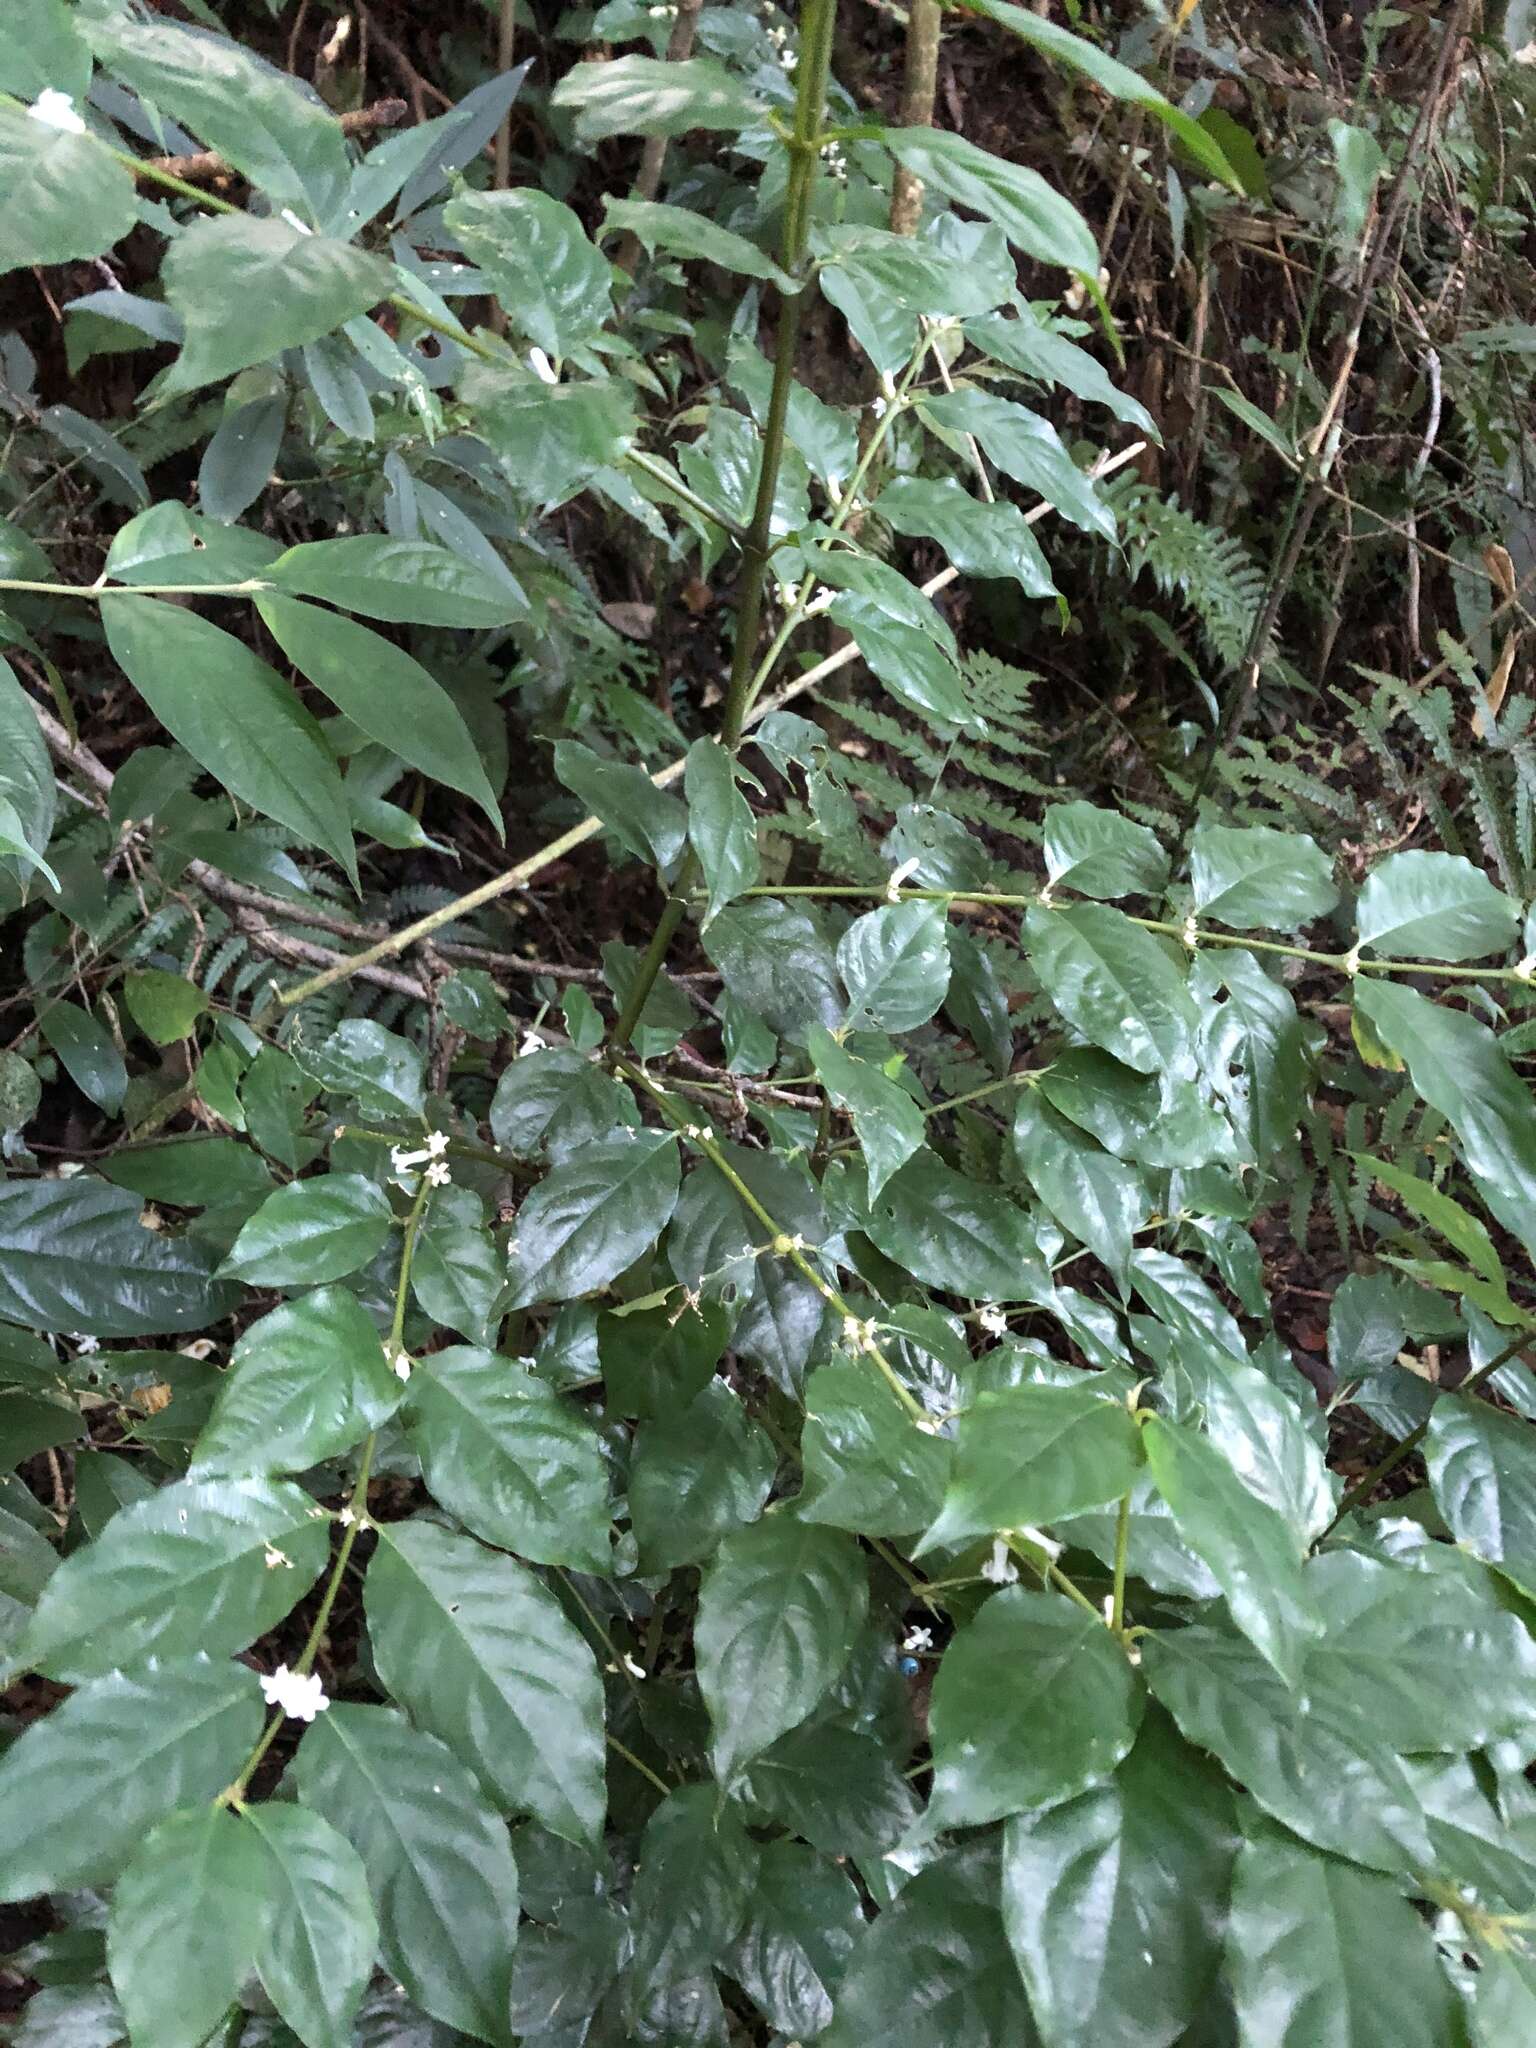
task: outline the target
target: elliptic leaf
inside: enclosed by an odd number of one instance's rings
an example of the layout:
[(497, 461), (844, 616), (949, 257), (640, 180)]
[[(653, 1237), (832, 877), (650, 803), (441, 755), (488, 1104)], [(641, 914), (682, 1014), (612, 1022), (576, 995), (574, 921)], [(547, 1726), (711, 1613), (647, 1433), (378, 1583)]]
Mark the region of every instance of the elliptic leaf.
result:
[(261, 1918), (267, 1909), (266, 1868), (258, 1838), (242, 1818), (217, 1805), (173, 1814), (145, 1839), (115, 1887), (107, 1931), (109, 1971), (134, 2039), (154, 2042), (157, 2048), (201, 2048), (237, 2000), (254, 1961)]
[(575, 1158), (551, 1171), (520, 1208), (508, 1262), (509, 1308), (522, 1308), (536, 1301), (560, 1301), (603, 1288), (656, 1242), (672, 1214), (680, 1185), (676, 1142), (666, 1133), (635, 1131), (628, 1136), (586, 1146)]
[(297, 1805), (271, 1800), (247, 1810), (244, 1824), (255, 1831), (263, 1857), (267, 1906), (257, 1929), (255, 1964), (263, 1986), (280, 2015), (308, 2048), (351, 2048), (353, 2022), (376, 1957), (379, 1931), (361, 1858), (349, 1842), (323, 1818)]
[(578, 139), (588, 144), (621, 134), (673, 136), (699, 129), (733, 132), (766, 121), (767, 110), (730, 72), (707, 56), (672, 63), (632, 54), (607, 63), (573, 65), (558, 83), (552, 96), (552, 105), (573, 115)]
[(1185, 1057), (1200, 1019), (1182, 971), (1156, 938), (1107, 905), (1083, 904), (1052, 910), (1031, 906), (1024, 925), (1030, 961), (1049, 1000), (1086, 1038), (1138, 1073), (1166, 1071)]
[(316, 1285), (345, 1277), (368, 1263), (383, 1247), (392, 1229), (392, 1211), (382, 1188), (362, 1175), (333, 1172), (287, 1184), (270, 1195), (242, 1228), (220, 1271), (251, 1286), (272, 1287)]
[(1519, 908), (1495, 887), (1484, 872), (1459, 855), (1417, 850), (1390, 854), (1367, 876), (1356, 907), (1359, 945), (1383, 957), (1429, 959), (1454, 962), (1483, 958), (1506, 949), (1517, 940)]
[(0, 272), (98, 257), (124, 237), (137, 223), (138, 209), (132, 178), (104, 144), (89, 133), (70, 133), (45, 124), (17, 105), (0, 104), (0, 187), (7, 196), (0, 228)]

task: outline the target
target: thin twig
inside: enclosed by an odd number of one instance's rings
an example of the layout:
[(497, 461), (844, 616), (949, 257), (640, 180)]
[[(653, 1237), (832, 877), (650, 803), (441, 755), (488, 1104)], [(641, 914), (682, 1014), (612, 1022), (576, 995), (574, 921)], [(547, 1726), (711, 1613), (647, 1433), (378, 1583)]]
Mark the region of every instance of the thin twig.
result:
[[(139, 161), (139, 168), (150, 175), (157, 172), (191, 182), (203, 179), (239, 175), (234, 165), (216, 151), (207, 150), (184, 155), (170, 155)], [(396, 126), (404, 120), (408, 111), (405, 101), (388, 96), (369, 106), (339, 115), (338, 124), (345, 136), (361, 135)]]

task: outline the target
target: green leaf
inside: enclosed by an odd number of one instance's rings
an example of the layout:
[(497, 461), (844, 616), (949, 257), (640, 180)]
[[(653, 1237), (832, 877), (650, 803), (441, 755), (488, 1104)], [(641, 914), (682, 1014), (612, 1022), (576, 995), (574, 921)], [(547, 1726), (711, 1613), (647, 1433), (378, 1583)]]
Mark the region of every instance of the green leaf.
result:
[(297, 596), (321, 599), (350, 611), (385, 622), (468, 629), (500, 627), (527, 616), (512, 579), (500, 580), (475, 560), (434, 542), (376, 534), (357, 534), (298, 544), (278, 556), (262, 571), (268, 582)]
[(413, 1119), (425, 1114), (425, 1061), (420, 1048), (369, 1019), (345, 1019), (317, 1049), (295, 1044), (302, 1066), (325, 1090), (351, 1098), (367, 1116), (389, 1122), (402, 1117)]
[(886, 1741), (874, 1735), (830, 1721), (808, 1723), (783, 1737), (753, 1763), (743, 1784), (743, 1795), (828, 1855), (864, 1854), (878, 1856), (906, 1833), (914, 1818), (914, 1800)]
[(561, 740), (554, 750), (556, 775), (617, 838), (627, 851), (661, 870), (669, 869), (681, 854), (688, 828), (688, 815), (683, 802), (656, 787), (649, 774), (634, 764), (605, 760), (580, 742)]
[(928, 1021), (941, 1006), (949, 982), (949, 960), (945, 940), (947, 919), (942, 904), (911, 901), (884, 905), (854, 920), (838, 944), (837, 965), (849, 994), (848, 1023), (853, 1028), (905, 1033)]
[(1025, 933), (1030, 960), (1044, 991), (1057, 1010), (1089, 1040), (1141, 1074), (1170, 1070), (1188, 1053), (1199, 1018), (1182, 971), (1158, 940), (1111, 907), (1093, 903), (1051, 910), (1032, 905), (1026, 914)]
[(909, 173), (953, 203), (980, 213), (997, 224), (1013, 244), (1036, 261), (1097, 277), (1100, 255), (1094, 234), (1078, 209), (1035, 171), (996, 156), (955, 133), (932, 128), (886, 129), (881, 131), (880, 142)]
[(110, 150), (90, 133), (67, 133), (34, 119), (21, 107), (0, 103), (0, 185), (7, 197), (0, 229), (0, 272), (98, 257), (129, 233), (138, 220), (138, 205), (132, 179)]
[(240, 640), (179, 605), (138, 597), (104, 598), (100, 608), (111, 652), (158, 722), (233, 794), (334, 857), (356, 883), (351, 830), (339, 773), (317, 725), (280, 678)]
[(795, 1507), (802, 1520), (843, 1528), (864, 1535), (906, 1535), (924, 1527), (939, 1512), (951, 1463), (951, 1445), (919, 1430), (885, 1381), (866, 1366), (833, 1364), (814, 1371), (806, 1386), (806, 1417), (800, 1445), (805, 1487)]
[(0, 1137), (8, 1137), (22, 1130), (37, 1111), (42, 1099), (42, 1086), (31, 1065), (20, 1055), (11, 1051), (0, 1052)]
[(1288, 1684), (1297, 1681), (1308, 1641), (1323, 1628), (1303, 1579), (1301, 1541), (1276, 1510), (1247, 1490), (1220, 1449), (1195, 1432), (1152, 1415), (1143, 1428), (1147, 1460), (1158, 1489), (1168, 1503), (1181, 1539), (1206, 1562), (1221, 1586), (1233, 1619)]
[(758, 1851), (734, 1808), (722, 1801), (714, 1786), (688, 1785), (670, 1792), (650, 1816), (641, 1838), (630, 1909), (637, 1933), (631, 1967), (636, 1981), (650, 1991), (702, 1974), (722, 1956), (740, 1928), (757, 1875)]
[(486, 1809), (473, 1775), (444, 1744), (390, 1709), (336, 1702), (305, 1736), (295, 1765), (300, 1797), (350, 1843), (362, 1860), (378, 1921), (382, 1961), (419, 2007), (437, 2020), (503, 2048), (510, 2043), (507, 2014), (518, 1925), (519, 1882), (505, 1824)]
[(961, 1416), (953, 1475), (939, 1516), (917, 1547), (916, 1555), (975, 1536), (1054, 1521), (1117, 1501), (1135, 1483), (1142, 1460), (1140, 1431), (1122, 1401), (1106, 1397), (1087, 1375), (1079, 1385), (1026, 1384), (980, 1393)]
[(679, 1187), (677, 1146), (670, 1134), (637, 1130), (627, 1136), (585, 1146), (574, 1159), (553, 1169), (521, 1206), (508, 1262), (509, 1308), (521, 1308), (537, 1302), (561, 1301), (604, 1288), (658, 1240), (676, 1205)]
[(831, 2019), (835, 1997), (865, 1928), (859, 1895), (851, 1877), (840, 1865), (795, 1842), (773, 1841), (760, 1850), (756, 1884), (748, 1904), (746, 1925), (725, 1963), (726, 1973), (743, 1986), (773, 2028), (786, 2038), (809, 2039), (823, 2032)]
[(123, 1001), (131, 1017), (155, 1046), (163, 1047), (178, 1043), (190, 1036), (198, 1019), (206, 1012), (209, 1002), (203, 991), (184, 976), (156, 969), (141, 969), (124, 976)]
[(0, 658), (0, 797), (8, 804), (15, 821), (13, 831), (27, 849), (22, 856), (23, 873), (42, 863), (53, 829), (56, 807), (56, 787), (51, 763), (32, 702), (5, 661)]
[(227, 1309), (230, 1293), (212, 1279), (213, 1254), (195, 1239), (144, 1226), (142, 1202), (132, 1193), (86, 1175), (66, 1180), (13, 1180), (0, 1184), (0, 1319), (48, 1331), (80, 1332), (105, 1337), (145, 1336), (206, 1326)]
[(420, 1359), (411, 1377), (406, 1412), (407, 1431), (433, 1496), (478, 1537), (536, 1562), (605, 1574), (610, 1570), (608, 1476), (596, 1434), (576, 1404), (557, 1394), (519, 1362), (487, 1350), (458, 1345)]
[[(195, 1655), (130, 1676), (111, 1669), (112, 1655), (99, 1660), (106, 1674), (84, 1685), (13, 1741), (0, 1763), (0, 1898), (14, 1900), (111, 1881), (137, 1850), (145, 1835), (178, 1807), (212, 1801), (236, 1776), (262, 1728), (263, 1706), (256, 1675), (242, 1666)], [(100, 1623), (106, 1636), (124, 1625), (115, 1615)]]
[(1509, 2043), (1529, 2038), (1536, 2025), (1536, 1971), (1528, 1950), (1511, 1948), (1484, 1953), (1480, 1957), (1471, 2022), (1477, 2048), (1506, 2048)]
[(885, 1186), (870, 1210), (868, 1229), (872, 1241), (904, 1271), (928, 1286), (982, 1301), (1041, 1300), (1049, 1291), (1049, 1276), (1041, 1260), (1032, 1224), (1026, 1212), (1000, 1189), (978, 1183), (952, 1169), (929, 1150), (917, 1153)]
[(550, 99), (553, 106), (572, 115), (578, 139), (587, 145), (620, 134), (674, 137), (696, 129), (732, 132), (765, 123), (768, 109), (722, 66), (706, 56), (671, 63), (632, 54), (609, 62), (574, 64), (558, 82)]
[(820, 2048), (936, 2048), (1038, 2048), (1040, 2043), (1003, 1930), (997, 1903), (997, 1864), (989, 1846), (972, 1843), (927, 1867), (906, 1883), (858, 1944), (838, 1997), (831, 2029), (819, 2037)]
[(635, 432), (634, 405), (626, 386), (618, 379), (593, 379), (550, 386), (532, 373), (474, 361), (458, 373), (459, 394), (477, 418), (479, 429), (504, 461), (528, 501), (549, 510), (564, 504), (602, 471), (621, 463)]
[(1432, 1494), (1455, 1539), (1474, 1554), (1503, 1571), (1526, 1591), (1536, 1593), (1536, 1436), (1528, 1422), (1479, 1401), (1446, 1394), (1436, 1402), (1429, 1423), (1425, 1454)]
[(1044, 1108), (1030, 1089), (1019, 1090), (1011, 1133), (1012, 1153), (1047, 1210), (1069, 1232), (1092, 1251), (1121, 1284), (1125, 1284), (1134, 1236), (1153, 1211), (1152, 1199), (1139, 1173), (1110, 1154), (1093, 1148), (1063, 1120)]
[(237, 2000), (254, 1962), (260, 1923), (268, 1905), (265, 1862), (258, 1839), (244, 1820), (226, 1809), (212, 1806), (174, 1814), (145, 1839), (115, 1887), (107, 1930), (109, 1970), (134, 2039), (154, 2042), (157, 2048), (201, 2048)]
[(1333, 910), (1339, 899), (1328, 856), (1306, 835), (1264, 827), (1230, 828), (1202, 822), (1192, 836), (1190, 852), (1194, 914), (1234, 928), (1292, 930)]
[(955, 478), (932, 480), (898, 475), (885, 485), (872, 509), (898, 533), (934, 539), (959, 571), (967, 575), (1016, 580), (1028, 599), (1047, 599), (1058, 595), (1048, 562), (1020, 508), (1006, 501), (987, 502), (974, 496)]
[(1292, 1692), (1252, 1646), (1232, 1630), (1188, 1627), (1147, 1637), (1142, 1644), (1146, 1681), (1191, 1743), (1214, 1754), (1267, 1812), (1317, 1847), (1394, 1875), (1408, 1868), (1432, 1869), (1436, 1859), (1417, 1792), (1395, 1748), (1373, 1724), (1365, 1701), (1347, 1683), (1313, 1682), (1309, 1673), (1302, 1693)]
[(498, 835), (502, 831), (501, 813), (473, 738), (450, 694), (411, 655), (357, 622), (295, 599), (267, 594), (257, 598), (257, 608), (269, 631), (295, 667), (365, 734), (429, 777), (472, 798), (486, 814)]
[(1355, 983), (1355, 1005), (1381, 1040), (1406, 1061), (1417, 1094), (1451, 1123), (1472, 1171), (1519, 1206), (1536, 1205), (1536, 1121), (1529, 1092), (1507, 1061), (1492, 1032), (1467, 1013), (1442, 1007), (1398, 983), (1361, 975)]
[(162, 112), (185, 124), (279, 205), (306, 205), (319, 219), (340, 203), (349, 179), (347, 148), (337, 120), (317, 96), (302, 89), (292, 77), (255, 57), (226, 36), (198, 33), (160, 20), (141, 25), (119, 18), (85, 24), (100, 61)]
[(808, 1032), (808, 1047), (817, 1076), (834, 1106), (851, 1114), (867, 1171), (869, 1200), (874, 1201), (889, 1178), (923, 1145), (927, 1126), (922, 1112), (909, 1093), (877, 1066), (854, 1056), (817, 1023)]
[(699, 1686), (711, 1718), (713, 1768), (723, 1784), (808, 1715), (839, 1676), (867, 1609), (868, 1589), (863, 1556), (854, 1537), (800, 1522), (781, 1512), (725, 1537), (703, 1576), (695, 1638)]
[(171, 1485), (116, 1514), (95, 1542), (70, 1554), (50, 1580), (16, 1652), (16, 1664), (77, 1684), (129, 1662), (137, 1671), (150, 1659), (234, 1655), (284, 1618), (317, 1580), (329, 1555), (329, 1518), (299, 1487), (253, 1476), (205, 1484), (189, 1481)]
[(63, 0), (14, 0), (7, 20), (8, 40), (0, 59), (0, 89), (27, 102), (35, 100), (48, 88), (65, 93), (75, 100), (83, 98), (91, 82), (92, 60), (90, 49)]
[(1306, 1093), (1311, 1062), (1303, 1029), (1293, 997), (1245, 950), (1223, 947), (1198, 954), (1191, 973), (1191, 990), (1202, 1004), (1224, 986), (1228, 999), (1205, 1029), (1207, 1056), (1219, 1086), (1224, 1069), (1239, 1065), (1247, 1085), (1223, 1091), (1233, 1120), (1255, 1163), (1263, 1165), (1290, 1149)]
[(421, 1520), (388, 1525), (365, 1581), (365, 1606), (373, 1651), (383, 1685), (416, 1722), (454, 1749), (507, 1812), (531, 1813), (553, 1832), (575, 1843), (595, 1842), (605, 1809), (602, 1688), (591, 1652), (555, 1599), (532, 1572), (470, 1539)]
[(468, 1190), (451, 1188), (440, 1191), (431, 1204), (418, 1235), (411, 1270), (411, 1288), (418, 1303), (433, 1322), (451, 1328), (471, 1343), (490, 1344), (495, 1330), (495, 1308), (503, 1284), (504, 1260), (483, 1224), (481, 1200)]
[(690, 749), (686, 759), (684, 784), (688, 808), (687, 834), (703, 873), (709, 900), (701, 928), (706, 927), (724, 906), (756, 883), (760, 870), (756, 817), (738, 785), (735, 765), (728, 751), (712, 738), (700, 738)]
[(734, 904), (716, 917), (702, 941), (705, 954), (721, 974), (731, 995), (748, 1011), (758, 1016), (777, 1034), (803, 1044), (813, 1022), (835, 1031), (842, 1025), (844, 1005), (833, 952), (815, 914), (803, 904), (765, 896)]
[(1086, 403), (1100, 405), (1160, 446), (1163, 439), (1151, 414), (1135, 398), (1117, 388), (1096, 358), (1083, 348), (1023, 310), (1017, 318), (993, 312), (964, 322), (966, 338), (981, 352), (1024, 375), (1052, 387), (1060, 387)]
[(1008, 1822), (1003, 1849), (1002, 1914), (1038, 2026), (1053, 2048), (1172, 2048), (1206, 2008), (1215, 1991), (1236, 1840), (1233, 1794), (1219, 1770), (1182, 1740), (1155, 1706), (1144, 1717), (1134, 1747), (1110, 1778), (1069, 1799), (1020, 1814)]
[[(105, 565), (108, 577), (131, 587), (148, 583), (175, 582), (201, 587), (262, 578), (280, 552), (278, 545), (252, 529), (224, 526), (193, 513), (176, 501), (163, 501), (146, 507), (117, 530), (112, 539)], [(122, 792), (114, 788), (114, 805)]]
[(1396, 1164), (1356, 1152), (1355, 1159), (1370, 1171), (1371, 1177), (1393, 1193), (1444, 1239), (1485, 1279), (1502, 1285), (1504, 1278), (1503, 1264), (1484, 1224), (1450, 1196)]
[(196, 1441), (191, 1468), (194, 1474), (302, 1472), (353, 1447), (394, 1413), (407, 1391), (388, 1363), (377, 1329), (353, 1293), (330, 1285), (283, 1304), (248, 1327), (236, 1343), (211, 1418)]
[(245, 1824), (256, 1832), (263, 1856), (268, 1905), (257, 1932), (255, 1964), (261, 1983), (278, 2012), (308, 2048), (351, 2048), (353, 2021), (373, 1967), (380, 1936), (362, 1860), (350, 1843), (319, 1815), (292, 1804), (271, 1801), (246, 1810)]
[(706, 1560), (724, 1535), (757, 1519), (769, 1494), (778, 1461), (771, 1438), (751, 1420), (739, 1397), (721, 1380), (712, 1380), (690, 1401), (641, 1426), (635, 1437), (629, 1473), (629, 1511), (644, 1573), (657, 1574)]
[(514, 1059), (504, 1070), (491, 1102), (489, 1120), (496, 1143), (520, 1158), (534, 1157), (542, 1150), (557, 1164), (583, 1151), (596, 1140), (635, 1120), (633, 1100), (622, 1083), (572, 1047), (558, 1047), (528, 1052)]
[(1055, 429), (1043, 416), (998, 395), (965, 385), (955, 391), (926, 395), (919, 408), (922, 416), (954, 436), (974, 435), (988, 460), (1016, 482), (1034, 491), (1072, 525), (1113, 542), (1116, 538), (1116, 518), (1093, 482), (1078, 467)]
[(1429, 1927), (1393, 1880), (1325, 1856), (1261, 1820), (1248, 1830), (1236, 1864), (1228, 1948), (1230, 1982), (1242, 2040), (1256, 2048), (1442, 2048), (1456, 2036), (1452, 1996)]
[(591, 342), (611, 313), (613, 268), (588, 238), (575, 211), (543, 191), (528, 188), (493, 192), (461, 191), (443, 211), (444, 224), (488, 281), (516, 329), (556, 360)]
[[(186, 393), (327, 335), (389, 296), (394, 287), (393, 269), (379, 257), (345, 242), (310, 234), (280, 218), (259, 219), (244, 214), (199, 220), (183, 230), (166, 255), (163, 271), (166, 300), (184, 319), (186, 336), (181, 355), (156, 384), (160, 397)], [(242, 308), (239, 321), (225, 319), (221, 309), (236, 303)]]
[(1104, 810), (1083, 801), (1049, 805), (1044, 814), (1044, 851), (1048, 885), (1052, 891), (1063, 886), (1093, 898), (1110, 899), (1132, 895), (1154, 895), (1163, 888), (1168, 869), (1168, 856), (1154, 833), (1117, 812)]
[(389, 1202), (379, 1185), (361, 1175), (332, 1172), (283, 1186), (270, 1195), (242, 1228), (220, 1271), (251, 1286), (310, 1286), (341, 1279), (367, 1264), (389, 1239), (393, 1220)]
[(645, 1309), (607, 1313), (597, 1319), (598, 1346), (608, 1406), (612, 1413), (654, 1421), (682, 1410), (708, 1383), (731, 1335), (732, 1319), (728, 1311), (715, 1303), (686, 1304), (680, 1315), (670, 1301)]
[(1216, 1369), (1201, 1374), (1196, 1382), (1208, 1436), (1249, 1492), (1279, 1513), (1288, 1524), (1299, 1547), (1315, 1541), (1331, 1521), (1335, 1503), (1323, 1450), (1308, 1432), (1295, 1401), (1257, 1368), (1235, 1364), (1222, 1357)]
[(897, 619), (868, 597), (842, 594), (832, 605), (829, 616), (852, 637), (868, 667), (897, 701), (929, 721), (946, 738), (958, 730), (980, 737), (986, 726), (966, 698), (964, 677), (951, 654), (927, 633)]
[(1246, 190), (1219, 145), (1194, 118), (1172, 103), (1145, 78), (1094, 43), (1010, 0), (966, 0), (966, 6), (995, 20), (1048, 57), (1053, 64), (1081, 73), (1109, 97), (1144, 109), (1165, 125), (1204, 170), (1238, 194)]
[(1465, 858), (1437, 852), (1411, 851), (1388, 855), (1367, 877), (1356, 906), (1359, 946), (1385, 957), (1420, 958), (1454, 962), (1483, 958), (1514, 945), (1519, 929), (1519, 908)]
[(787, 290), (794, 288), (781, 268), (749, 239), (688, 208), (641, 200), (622, 200), (609, 197), (607, 201), (599, 240), (618, 234), (632, 234), (653, 256), (658, 246), (681, 258), (708, 262), (737, 273), (769, 281)]

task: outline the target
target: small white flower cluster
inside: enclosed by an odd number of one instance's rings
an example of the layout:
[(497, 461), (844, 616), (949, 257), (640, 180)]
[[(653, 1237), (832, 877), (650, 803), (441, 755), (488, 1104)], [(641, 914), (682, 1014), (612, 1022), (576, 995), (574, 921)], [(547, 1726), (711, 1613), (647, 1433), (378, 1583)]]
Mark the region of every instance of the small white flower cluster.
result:
[(648, 18), (659, 20), (672, 18), (678, 13), (677, 5), (659, 4), (652, 4), (647, 7)]
[(100, 1340), (96, 1336), (82, 1333), (67, 1333), (66, 1340), (75, 1347), (77, 1355), (84, 1356), (96, 1353), (100, 1350)]
[(425, 1168), (424, 1177), (428, 1186), (441, 1187), (451, 1184), (451, 1170), (445, 1155), (450, 1141), (446, 1133), (436, 1129), (428, 1134), (423, 1149), (413, 1151), (397, 1146), (391, 1148), (391, 1171), (398, 1179), (412, 1179), (418, 1169)]
[(529, 1027), (523, 1031), (516, 1054), (516, 1058), (522, 1058), (544, 1049), (547, 1043), (544, 1037), (535, 1028)]
[(877, 1325), (873, 1319), (862, 1321), (852, 1314), (844, 1315), (842, 1330), (843, 1340), (848, 1348), (856, 1353), (870, 1353), (876, 1350), (875, 1336)]
[(267, 1703), (278, 1708), (287, 1716), (308, 1723), (315, 1719), (317, 1714), (328, 1710), (330, 1703), (318, 1676), (290, 1671), (286, 1664), (282, 1664), (269, 1676), (261, 1677), (261, 1689)]
[(932, 1631), (923, 1625), (911, 1629), (901, 1643), (901, 1651), (911, 1654), (931, 1651), (933, 1647), (933, 1638)]
[(1006, 1313), (994, 1303), (983, 1306), (978, 1312), (977, 1319), (980, 1328), (987, 1334), (1000, 1339), (1007, 1335), (1008, 1327)]
[(825, 585), (817, 585), (804, 608), (803, 617), (808, 619), (828, 610), (835, 601), (836, 593)]
[(823, 145), (820, 154), (829, 176), (836, 182), (846, 183), (848, 175), (848, 165), (845, 152), (837, 142), (833, 141)]
[(767, 35), (770, 43), (778, 54), (780, 62), (787, 75), (793, 76), (798, 67), (798, 52), (792, 45), (789, 29), (781, 25), (768, 28)]

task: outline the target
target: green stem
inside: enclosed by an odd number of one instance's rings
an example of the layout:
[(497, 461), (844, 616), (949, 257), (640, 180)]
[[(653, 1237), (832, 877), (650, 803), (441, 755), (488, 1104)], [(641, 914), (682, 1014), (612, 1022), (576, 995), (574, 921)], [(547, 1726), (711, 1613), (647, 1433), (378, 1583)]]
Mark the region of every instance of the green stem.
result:
[[(304, 1646), (292, 1669), (299, 1674), (309, 1673), (322, 1643), (358, 1536), (366, 1521), (367, 1496), (377, 1435), (371, 1432), (363, 1442), (357, 1477), (352, 1490), (334, 1562)], [(391, 1324), (385, 1350), (392, 1361), (401, 1349), (410, 1277), (420, 1227), (431, 1193), (431, 1184), (423, 1177), (406, 1219)], [(285, 1717), (279, 1709), (269, 1719), (239, 1776), (219, 1797), (218, 1804), (239, 1807), (260, 1764), (276, 1738)]]
[(76, 585), (0, 578), (0, 591), (73, 598), (95, 602), (111, 597), (195, 596), (200, 597), (252, 595), (274, 587), (268, 582), (260, 579), (249, 579), (231, 584), (210, 584)]
[(1129, 1489), (1119, 1503), (1113, 1566), (1113, 1588), (1110, 1626), (1117, 1635), (1124, 1630), (1125, 1594), (1132, 1497)]
[[(1434, 1409), (1405, 1436), (1345, 1494), (1336, 1513), (1317, 1540), (1318, 1547), (1331, 1535), (1355, 1508), (1368, 1501), (1380, 1483), (1415, 1451), (1427, 1435)], [(1526, 1330), (1484, 1366), (1471, 1373), (1454, 1391), (1459, 1397), (1470, 1397), (1498, 1370), (1533, 1342), (1533, 1332)]]

